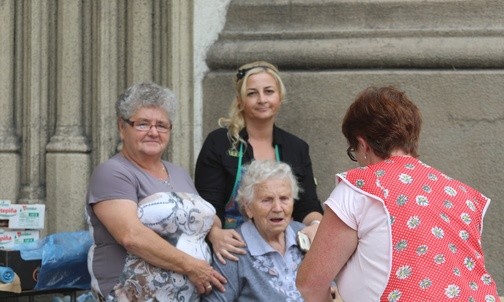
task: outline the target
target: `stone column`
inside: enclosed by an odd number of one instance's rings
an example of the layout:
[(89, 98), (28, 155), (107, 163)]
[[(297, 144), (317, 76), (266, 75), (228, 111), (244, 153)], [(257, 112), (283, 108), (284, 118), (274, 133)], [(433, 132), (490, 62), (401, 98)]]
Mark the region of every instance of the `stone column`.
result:
[(125, 75), (123, 71), (125, 66), (121, 64), (124, 60), (124, 55), (125, 49), (121, 47), (120, 42), (124, 41), (121, 35), (120, 26), (124, 20), (123, 10), (121, 6), (122, 0), (96, 1), (96, 7), (93, 8), (93, 15), (96, 21), (92, 24), (94, 36), (92, 68), (94, 75), (92, 97), (91, 129), (93, 161), (94, 165), (106, 160), (116, 153), (118, 141), (117, 126), (115, 110), (115, 102), (119, 95), (120, 89), (126, 84), (123, 84)]
[(14, 57), (15, 41), (15, 0), (6, 0), (0, 6), (0, 36), (2, 40), (0, 44), (0, 51), (3, 55), (0, 58), (0, 67), (1, 71), (0, 76), (0, 109), (0, 138), (1, 136), (0, 145), (0, 178), (0, 199), (8, 199), (12, 201), (16, 201), (18, 196), (18, 190), (20, 179), (20, 147), (18, 134), (16, 132), (16, 125), (19, 121), (15, 120), (15, 108), (14, 104), (15, 96), (15, 88), (13, 79), (15, 75), (15, 61), (11, 59)]
[(18, 48), (19, 53), (22, 54), (22, 64), (19, 70), (21, 76), (19, 84), (20, 92), (18, 101), (22, 104), (22, 172), (20, 203), (45, 203), (45, 153), (43, 149), (47, 141), (47, 123), (48, 117), (47, 113), (49, 92), (48, 81), (51, 76), (48, 57), (49, 53), (48, 43), (49, 33), (49, 20), (50, 2), (44, 1), (34, 1), (32, 2), (18, 2), (20, 15), (19, 19), (22, 30), (20, 34), (22, 47)]
[[(82, 2), (77, 0), (57, 1), (58, 6), (57, 41), (58, 45), (57, 54), (57, 88), (55, 117), (56, 121), (55, 130), (47, 147), (47, 211), (49, 219), (46, 228), (49, 233), (53, 233), (59, 229), (72, 230), (82, 229), (85, 225), (84, 212), (84, 203), (90, 166), (91, 165), (89, 153), (91, 149), (85, 134), (83, 96), (83, 78), (82, 65), (83, 59), (82, 48), (83, 26)], [(78, 206), (73, 204), (78, 201)]]
[(193, 168), (193, 156), (192, 158), (194, 120), (193, 115), (193, 103), (194, 97), (192, 78), (193, 57), (192, 42), (192, 21), (191, 17), (192, 9), (192, 1), (179, 0), (175, 1), (170, 1), (171, 5), (166, 9), (169, 34), (165, 36), (171, 39), (163, 44), (161, 56), (165, 65), (170, 66), (169, 73), (163, 77), (163, 82), (175, 92), (180, 101), (179, 111), (174, 122), (174, 129), (172, 133), (170, 145), (171, 160), (177, 164), (187, 168), (188, 172), (192, 174)]
[(126, 43), (127, 51), (127, 87), (134, 83), (140, 82), (152, 79), (153, 71), (153, 45), (159, 42), (152, 40), (153, 34), (153, 21), (152, 17), (154, 13), (152, 1), (130, 1), (127, 1), (127, 16), (126, 25), (127, 39)]

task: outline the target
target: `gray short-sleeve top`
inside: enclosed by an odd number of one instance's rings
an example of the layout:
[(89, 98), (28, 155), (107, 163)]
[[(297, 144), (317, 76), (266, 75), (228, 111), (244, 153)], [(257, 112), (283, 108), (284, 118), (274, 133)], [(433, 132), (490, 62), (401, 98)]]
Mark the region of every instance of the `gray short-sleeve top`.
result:
[(192, 180), (188, 173), (181, 167), (163, 160), (163, 163), (170, 176), (170, 183), (166, 183), (150, 175), (124, 157), (120, 153), (95, 167), (89, 182), (86, 210), (89, 228), (94, 241), (88, 256), (88, 267), (92, 281), (91, 287), (106, 297), (117, 283), (125, 265), (127, 254), (126, 250), (120, 245), (115, 240), (105, 227), (97, 218), (92, 210), (91, 205), (107, 200), (118, 199), (125, 199), (138, 203), (147, 197), (159, 192), (173, 192), (197, 194)]

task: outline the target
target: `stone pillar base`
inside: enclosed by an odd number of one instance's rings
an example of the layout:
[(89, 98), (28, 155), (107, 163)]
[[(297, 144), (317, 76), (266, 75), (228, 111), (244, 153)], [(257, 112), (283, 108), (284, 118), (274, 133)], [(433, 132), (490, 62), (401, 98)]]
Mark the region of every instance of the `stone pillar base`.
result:
[[(47, 170), (46, 183), (47, 187), (46, 210), (46, 225), (45, 232), (48, 234), (65, 231), (75, 231), (87, 229), (85, 218), (85, 207), (88, 178), (90, 174), (91, 160), (89, 154), (81, 154), (47, 153)], [(74, 196), (81, 196), (76, 200)]]

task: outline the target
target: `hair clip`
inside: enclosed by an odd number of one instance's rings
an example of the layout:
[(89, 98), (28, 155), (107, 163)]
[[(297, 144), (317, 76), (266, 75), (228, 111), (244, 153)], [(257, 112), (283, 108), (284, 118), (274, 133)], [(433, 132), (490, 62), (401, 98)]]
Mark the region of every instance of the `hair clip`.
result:
[(255, 66), (248, 68), (239, 69), (236, 75), (237, 79), (237, 81), (241, 80), (248, 72), (249, 71), (255, 68), (262, 68), (266, 69), (270, 67), (266, 66), (258, 65), (259, 66)]
[(237, 79), (237, 81), (241, 80), (246, 74), (249, 70), (250, 71), (253, 67), (251, 68), (239, 69), (236, 75)]

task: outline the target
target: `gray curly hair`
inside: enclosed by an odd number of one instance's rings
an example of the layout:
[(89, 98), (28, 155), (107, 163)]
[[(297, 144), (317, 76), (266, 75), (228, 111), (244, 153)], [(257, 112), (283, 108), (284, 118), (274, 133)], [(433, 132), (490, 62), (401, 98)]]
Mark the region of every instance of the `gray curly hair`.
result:
[(152, 82), (145, 82), (141, 83), (135, 84), (126, 89), (120, 96), (116, 102), (116, 112), (117, 118), (124, 119), (122, 120), (128, 119), (136, 113), (140, 108), (151, 107), (159, 107), (165, 110), (169, 114), (170, 122), (175, 118), (178, 107), (178, 100), (174, 93), (169, 89), (161, 86)]

